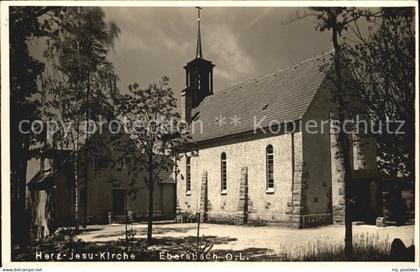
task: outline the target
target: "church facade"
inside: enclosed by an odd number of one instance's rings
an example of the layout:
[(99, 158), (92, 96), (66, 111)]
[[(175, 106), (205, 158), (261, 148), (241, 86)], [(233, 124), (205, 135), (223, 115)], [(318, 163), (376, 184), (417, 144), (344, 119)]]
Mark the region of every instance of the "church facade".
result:
[[(337, 137), (331, 126), (331, 117), (334, 111), (332, 95), (334, 85), (329, 81), (334, 55), (332, 51), (322, 54), (280, 71), (257, 78), (213, 94), (213, 63), (203, 58), (200, 36), (200, 23), (198, 19), (198, 33), (196, 57), (186, 65), (186, 87), (182, 93), (182, 118), (191, 125), (194, 149), (198, 154), (184, 157), (179, 163), (180, 174), (177, 178), (177, 203), (178, 219), (195, 217), (198, 212), (202, 220), (207, 222), (237, 224), (275, 224), (301, 228), (344, 222), (344, 177), (342, 161), (338, 156)], [(355, 206), (359, 212), (355, 217), (366, 222), (373, 222), (383, 214), (383, 194), (389, 182), (396, 182), (392, 178), (378, 173), (376, 162), (376, 147), (374, 143), (353, 136), (351, 157), (355, 187), (352, 193), (357, 202)]]

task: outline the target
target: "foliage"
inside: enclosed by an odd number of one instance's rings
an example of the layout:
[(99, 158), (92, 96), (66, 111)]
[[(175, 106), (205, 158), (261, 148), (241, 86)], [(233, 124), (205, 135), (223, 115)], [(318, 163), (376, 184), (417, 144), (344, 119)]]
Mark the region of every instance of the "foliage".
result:
[(138, 233), (137, 232), (137, 231), (132, 223), (127, 223), (127, 229), (124, 231), (123, 236), (120, 240), (125, 242), (126, 250), (127, 251), (138, 251), (143, 248), (145, 248), (145, 244), (136, 237)]
[[(117, 93), (115, 83), (118, 78), (114, 70), (112, 63), (107, 60), (107, 55), (113, 48), (114, 42), (121, 30), (112, 22), (106, 22), (104, 13), (100, 8), (90, 7), (67, 8), (61, 19), (62, 28), (57, 26), (58, 34), (51, 40), (47, 40), (47, 48), (44, 55), (51, 61), (54, 70), (48, 75), (49, 93), (56, 99), (52, 101), (53, 107), (58, 111), (56, 117), (64, 121), (79, 124), (87, 118), (94, 121), (109, 120), (114, 117), (113, 101)], [(76, 132), (83, 134), (81, 130)], [(76, 130), (80, 129), (76, 126)]]
[[(113, 119), (115, 115), (114, 101), (118, 93), (116, 86), (117, 77), (112, 63), (107, 60), (107, 56), (112, 49), (120, 31), (115, 23), (105, 21), (105, 13), (98, 7), (76, 7), (65, 9), (59, 18), (50, 27), (55, 30), (56, 35), (51, 39), (46, 41), (47, 45), (44, 55), (52, 65), (52, 71), (45, 76), (45, 84), (52, 99), (50, 103), (55, 114), (53, 118), (71, 127), (70, 133), (66, 134), (63, 127), (58, 127), (62, 130), (54, 134), (54, 146), (50, 145), (50, 149), (57, 147), (74, 150), (74, 184), (75, 196), (74, 203), (75, 223), (78, 227), (80, 199), (79, 195), (80, 179), (79, 174), (84, 173), (85, 196), (87, 194), (88, 168), (90, 164), (89, 155), (103, 153), (107, 146), (97, 139), (89, 142), (89, 134), (95, 133), (94, 128), (89, 123)], [(87, 202), (83, 202), (85, 209), (84, 215), (86, 220)], [(83, 152), (81, 152), (81, 145), (90, 142), (83, 147)]]
[[(403, 134), (387, 133), (367, 133), (367, 137), (375, 139), (380, 159), (378, 163), (380, 169), (389, 174), (413, 178), (415, 167), (414, 161), (415, 153), (415, 60), (414, 9), (409, 7), (368, 9), (349, 7), (336, 7), (334, 8), (310, 8), (315, 13), (306, 13), (305, 16), (314, 15), (319, 20), (316, 26), (317, 31), (326, 31), (335, 29), (337, 37), (332, 39), (338, 41), (333, 46), (341, 51), (336, 54), (341, 56), (344, 76), (340, 79), (336, 78), (335, 83), (340, 87), (342, 94), (346, 101), (354, 101), (350, 103), (343, 103), (343, 109), (347, 115), (353, 117), (357, 115), (370, 123), (375, 124), (376, 130), (382, 124), (397, 121), (405, 122), (402, 129)], [(393, 123), (390, 128), (397, 129), (400, 123)], [(367, 29), (362, 28), (362, 24), (367, 25)], [(343, 38), (339, 42), (338, 37)], [(382, 125), (382, 131), (386, 130)]]
[[(352, 30), (358, 41), (347, 41), (344, 51), (346, 58), (346, 67), (352, 75), (343, 81), (348, 96), (359, 104), (359, 107), (352, 105), (359, 113), (376, 124), (384, 123), (388, 120), (393, 121), (398, 120), (403, 121), (404, 125), (401, 130), (404, 134), (383, 133), (375, 135), (369, 134), (370, 137), (374, 137), (378, 147), (380, 159), (379, 164), (380, 168), (386, 172), (393, 175), (401, 174), (407, 177), (414, 177), (415, 166), (414, 162), (415, 156), (415, 59), (414, 10), (410, 8), (384, 8), (380, 11), (382, 16), (373, 18), (368, 36), (362, 34), (356, 20)], [(395, 124), (392, 128), (396, 129), (399, 124)]]
[(136, 240), (135, 239), (137, 233), (135, 229), (132, 224), (130, 224), (126, 233), (127, 234), (125, 234), (129, 242), (132, 243), (132, 242)]
[(204, 235), (200, 236), (202, 237), (198, 237), (195, 240), (190, 242), (185, 245), (180, 245), (184, 252), (184, 254), (189, 254), (194, 256), (198, 256), (198, 260), (200, 260), (199, 256), (203, 256), (206, 254), (210, 253), (212, 248), (213, 248), (214, 244), (213, 242), (206, 239)]
[[(330, 31), (332, 35), (332, 41), (335, 51), (333, 74), (330, 78), (335, 88), (333, 95), (334, 101), (337, 105), (337, 115), (339, 123), (343, 127), (345, 118), (353, 118), (357, 115), (361, 115), (364, 120), (385, 124), (390, 120), (403, 120), (406, 124), (404, 128), (406, 134), (402, 136), (385, 132), (377, 134), (360, 135), (374, 138), (379, 151), (381, 169), (394, 175), (401, 173), (411, 177), (414, 173), (414, 56), (413, 9), (407, 8), (382, 8), (375, 10), (350, 7), (319, 7), (311, 9), (312, 13), (303, 16), (316, 16), (317, 20), (316, 29), (320, 31)], [(349, 197), (350, 185), (352, 178), (352, 167), (349, 157), (350, 144), (348, 137), (341, 128), (338, 138), (340, 149), (338, 156), (342, 160), (344, 168), (345, 222), (346, 227), (345, 244), (346, 257), (352, 256), (352, 230), (350, 208), (352, 201)], [(363, 20), (369, 24), (368, 39), (364, 38), (358, 22)], [(350, 45), (344, 36), (344, 32), (351, 31), (358, 40), (355, 45)]]
[(39, 118), (41, 114), (40, 108), (41, 104), (39, 97), (39, 87), (37, 83), (45, 67), (44, 63), (34, 58), (29, 51), (28, 42), (34, 39), (42, 37), (50, 37), (52, 34), (48, 27), (49, 20), (40, 21), (40, 17), (50, 12), (52, 17), (56, 14), (48, 7), (10, 7), (9, 11), (10, 33), (10, 71), (10, 149), (13, 150), (10, 157), (11, 161), (11, 196), (13, 209), (12, 210), (12, 227), (15, 231), (12, 234), (12, 243), (24, 246), (27, 236), (25, 230), (28, 226), (25, 211), (27, 162), (31, 157), (30, 147), (40, 141), (39, 137), (32, 133), (24, 134), (19, 131), (19, 125), (21, 121), (26, 120), (30, 122)]
[[(129, 94), (120, 97), (118, 104), (119, 112), (124, 119), (125, 130), (128, 134), (130, 138), (128, 144), (122, 145), (118, 148), (123, 157), (129, 157), (131, 161), (142, 162), (135, 165), (136, 169), (135, 174), (141, 174), (146, 184), (149, 194), (148, 237), (148, 242), (151, 243), (152, 236), (153, 204), (153, 192), (155, 184), (160, 181), (162, 172), (172, 172), (175, 167), (177, 162), (182, 156), (185, 147), (191, 138), (185, 125), (182, 121), (180, 115), (176, 110), (176, 99), (172, 90), (168, 85), (170, 79), (164, 76), (158, 84), (150, 84), (146, 89), (141, 89), (139, 84), (135, 83), (129, 86)], [(132, 186), (139, 179), (134, 176)], [(137, 152), (133, 152), (133, 146), (135, 147)]]
[[(92, 109), (94, 117), (99, 115), (103, 116), (113, 111), (102, 91), (106, 86), (115, 85), (116, 77), (111, 64), (104, 59), (119, 31), (115, 24), (108, 24), (104, 22), (104, 14), (99, 8), (31, 7), (10, 7), (10, 14), (10, 47), (10, 68), (11, 90), (10, 94), (11, 120), (10, 136), (11, 141), (11, 176), (13, 209), (12, 224), (15, 231), (12, 236), (13, 244), (16, 237), (20, 239), (19, 244), (23, 245), (28, 239), (25, 229), (29, 227), (25, 213), (26, 183), (27, 160), (34, 157), (52, 157), (50, 147), (45, 144), (47, 140), (45, 133), (37, 134), (31, 133), (25, 134), (19, 133), (19, 123), (23, 120), (31, 121), (38, 120), (46, 121), (58, 113), (51, 108), (60, 108), (59, 116), (65, 120), (72, 119), (68, 117), (81, 112), (88, 108)], [(28, 43), (35, 39), (46, 43), (48, 48), (42, 61), (55, 60), (55, 65), (45, 64), (30, 55)], [(82, 85), (86, 85), (86, 78), (91, 78), (92, 97), (97, 103), (81, 103), (83, 90)], [(74, 62), (77, 57), (82, 57), (84, 61)], [(74, 44), (75, 40), (80, 42), (75, 51)], [(89, 70), (88, 77), (84, 72)], [(50, 98), (60, 97), (56, 100)]]
[(345, 246), (345, 254), (347, 258), (353, 254), (352, 231), (352, 226), (351, 209), (352, 201), (350, 197), (350, 183), (352, 180), (352, 172), (353, 168), (350, 159), (350, 145), (349, 136), (343, 131), (344, 121), (346, 120), (345, 101), (345, 89), (342, 82), (344, 77), (343, 72), (344, 68), (342, 60), (342, 46), (339, 41), (339, 37), (351, 21), (356, 19), (358, 15), (349, 20), (348, 13), (357, 14), (353, 9), (334, 7), (322, 8), (312, 8), (317, 14), (318, 23), (316, 27), (319, 31), (330, 30), (332, 37), (332, 41), (335, 52), (333, 67), (333, 75), (329, 76), (332, 80), (334, 86), (332, 94), (333, 100), (336, 104), (336, 109), (333, 114), (333, 118), (338, 120), (341, 129), (339, 130), (337, 140), (339, 148), (337, 154), (337, 158), (343, 167), (344, 177), (344, 200)]

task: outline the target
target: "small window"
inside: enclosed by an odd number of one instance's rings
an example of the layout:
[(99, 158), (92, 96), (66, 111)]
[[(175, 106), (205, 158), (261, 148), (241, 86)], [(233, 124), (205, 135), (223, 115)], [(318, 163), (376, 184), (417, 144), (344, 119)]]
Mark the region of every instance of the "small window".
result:
[(187, 193), (191, 192), (191, 159), (192, 158), (188, 157), (186, 159), (186, 191)]
[(226, 192), (227, 190), (227, 163), (226, 154), (223, 152), (221, 155), (221, 190), (222, 192)]
[(268, 145), (266, 148), (266, 189), (271, 191), (274, 190), (274, 158), (273, 147), (272, 145)]

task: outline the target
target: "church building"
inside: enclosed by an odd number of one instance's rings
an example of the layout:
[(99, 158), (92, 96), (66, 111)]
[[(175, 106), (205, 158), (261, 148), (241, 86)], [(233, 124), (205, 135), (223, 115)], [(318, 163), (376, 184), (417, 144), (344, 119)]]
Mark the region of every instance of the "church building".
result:
[[(201, 41), (200, 18), (199, 12), (196, 57), (185, 66), (186, 76), (186, 88), (182, 91), (181, 114), (184, 120), (191, 125), (194, 149), (199, 154), (185, 157), (179, 162), (180, 175), (177, 179), (177, 219), (192, 218), (199, 212), (204, 222), (239, 224), (276, 224), (300, 228), (344, 222), (344, 175), (342, 163), (338, 156), (337, 137), (331, 130), (331, 117), (334, 111), (332, 95), (333, 85), (329, 81), (334, 55), (333, 51), (324, 53), (282, 70), (248, 81), (218, 92), (213, 92), (213, 69), (217, 69), (211, 61), (204, 59)], [(378, 217), (384, 216), (384, 206), (388, 205), (386, 191), (398, 190), (398, 180), (377, 171), (376, 144), (353, 137), (351, 157), (353, 169), (354, 220), (374, 223)], [(310, 122), (318, 124), (317, 133), (304, 126)]]

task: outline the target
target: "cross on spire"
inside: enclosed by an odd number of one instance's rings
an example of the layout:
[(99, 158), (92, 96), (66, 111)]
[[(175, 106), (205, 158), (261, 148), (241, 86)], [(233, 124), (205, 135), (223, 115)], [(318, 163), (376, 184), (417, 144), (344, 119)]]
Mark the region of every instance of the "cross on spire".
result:
[(197, 11), (197, 23), (198, 27), (197, 42), (196, 54), (196, 58), (202, 58), (203, 56), (202, 52), (201, 39), (200, 21), (200, 12), (202, 8), (200, 7), (196, 7)]

